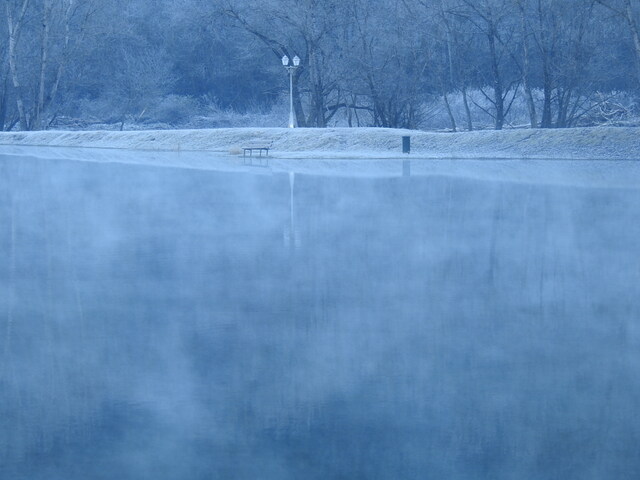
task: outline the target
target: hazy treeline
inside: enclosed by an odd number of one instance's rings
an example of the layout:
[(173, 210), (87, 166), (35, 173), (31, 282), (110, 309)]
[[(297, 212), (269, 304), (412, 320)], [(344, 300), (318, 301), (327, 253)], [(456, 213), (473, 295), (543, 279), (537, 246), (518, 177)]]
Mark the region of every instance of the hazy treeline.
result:
[(210, 116), (218, 112), (268, 112), (276, 105), (283, 105), (288, 83), (280, 59), (284, 54), (301, 57), (301, 67), (295, 71), (294, 104), (298, 125), (322, 127), (334, 124), (421, 128), (435, 107), (444, 113), (448, 129), (474, 129), (479, 111), (497, 129), (520, 122), (523, 112), (527, 125), (546, 128), (621, 121), (638, 115), (637, 94), (640, 83), (640, 0), (174, 0), (2, 0), (0, 31), (0, 129), (42, 130), (73, 118), (115, 124), (152, 120), (178, 126), (197, 115)]

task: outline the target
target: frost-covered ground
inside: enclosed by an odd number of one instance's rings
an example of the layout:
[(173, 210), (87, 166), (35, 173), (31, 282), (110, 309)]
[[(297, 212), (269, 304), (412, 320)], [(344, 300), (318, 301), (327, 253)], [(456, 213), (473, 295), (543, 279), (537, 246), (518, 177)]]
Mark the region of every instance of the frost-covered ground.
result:
[(640, 128), (632, 127), (626, 128), (600, 127), (551, 130), (517, 130), (440, 133), (394, 129), (370, 128), (290, 129), (282, 128), (235, 128), (210, 130), (136, 131), (89, 131), (83, 132), (57, 131), (0, 133), (0, 145), (108, 148), (161, 151), (206, 151), (228, 155), (237, 154), (243, 145), (254, 142), (273, 142), (272, 156), (278, 158), (389, 158), (401, 155), (401, 137), (408, 134), (412, 140), (412, 158), (485, 158), (630, 159), (640, 159)]

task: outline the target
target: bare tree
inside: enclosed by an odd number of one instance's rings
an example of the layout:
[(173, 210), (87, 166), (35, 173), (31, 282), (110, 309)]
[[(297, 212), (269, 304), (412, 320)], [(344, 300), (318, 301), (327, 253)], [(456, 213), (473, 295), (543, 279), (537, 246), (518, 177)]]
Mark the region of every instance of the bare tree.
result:
[(536, 108), (530, 80), (531, 72), (531, 51), (530, 47), (531, 37), (528, 16), (527, 0), (516, 0), (520, 15), (520, 22), (522, 42), (522, 78), (523, 88), (526, 98), (530, 121), (531, 128), (537, 128), (538, 124)]
[[(519, 80), (508, 75), (509, 63), (511, 59), (509, 48), (514, 29), (512, 19), (512, 4), (506, 0), (461, 0), (467, 8), (458, 14), (464, 15), (467, 19), (485, 38), (488, 48), (488, 72), (492, 85), (493, 95), (486, 94), (481, 88), (484, 97), (493, 105), (493, 112), (488, 112), (494, 119), (495, 130), (501, 130), (504, 126), (506, 117), (516, 96)], [(507, 99), (511, 93), (511, 100)]]
[[(334, 99), (334, 106), (328, 103), (337, 90), (336, 80), (331, 76), (332, 50), (326, 48), (336, 25), (330, 12), (338, 6), (339, 2), (334, 1), (306, 0), (273, 4), (256, 3), (250, 0), (228, 0), (224, 7), (224, 13), (234, 19), (238, 25), (266, 45), (279, 60), (285, 55), (291, 58), (296, 54), (301, 57), (301, 67), (295, 71), (294, 86), (294, 108), (299, 126), (309, 126), (324, 127), (340, 106), (339, 102)], [(309, 98), (308, 115), (305, 117), (302, 101), (303, 91), (300, 83), (305, 81)]]
[(640, 84), (640, 29), (639, 25), (640, 7), (639, 2), (633, 2), (630, 0), (597, 0), (597, 3), (607, 8), (620, 18), (623, 19), (627, 26), (632, 37), (636, 59), (636, 64), (638, 80)]
[(38, 92), (33, 118), (31, 124), (31, 129), (42, 129), (42, 115), (44, 110), (45, 104), (46, 75), (48, 67), (49, 57), (49, 37), (51, 26), (51, 18), (53, 6), (52, 0), (44, 0), (42, 15), (42, 28), (41, 47), (39, 76), (37, 92)]
[(9, 41), (8, 55), (11, 75), (14, 89), (16, 90), (16, 99), (19, 116), (20, 125), (23, 130), (28, 130), (28, 123), (24, 103), (22, 96), (22, 86), (18, 69), (18, 44), (25, 21), (25, 18), (30, 4), (30, 0), (19, 0), (17, 4), (12, 0), (5, 0), (5, 8), (7, 17), (7, 21)]
[[(457, 130), (455, 118), (448, 97), (448, 91), (454, 92), (459, 91), (462, 97), (465, 113), (467, 131), (474, 130), (467, 92), (469, 80), (464, 67), (463, 52), (469, 50), (472, 40), (472, 35), (469, 35), (469, 30), (460, 21), (461, 17), (456, 13), (460, 11), (460, 6), (458, 0), (439, 0), (435, 7), (431, 1), (421, 0), (419, 1), (437, 21), (443, 31), (442, 40), (445, 45), (446, 73), (442, 82), (444, 89), (443, 98), (453, 131)], [(429, 12), (430, 8), (437, 8), (436, 12)]]
[(9, 107), (9, 93), (10, 73), (8, 63), (8, 36), (6, 30), (7, 26), (4, 22), (0, 22), (0, 131), (5, 129)]
[(354, 83), (350, 88), (361, 97), (368, 98), (373, 126), (415, 128), (420, 122), (420, 109), (425, 100), (424, 76), (430, 64), (429, 53), (424, 35), (424, 24), (415, 20), (419, 17), (407, 3), (374, 2), (359, 0), (348, 1), (350, 24), (348, 29), (350, 33), (349, 40), (342, 48), (352, 53), (345, 60), (348, 69), (352, 70), (354, 75)]
[[(65, 69), (69, 60), (72, 37), (73, 33), (82, 37), (84, 27), (88, 17), (91, 13), (93, 0), (43, 0), (42, 14), (42, 28), (39, 73), (36, 101), (34, 103), (32, 120), (30, 124), (30, 129), (34, 130), (47, 128), (48, 124), (44, 116), (47, 109), (55, 101)], [(53, 28), (56, 41), (52, 41), (51, 34)], [(71, 24), (75, 21), (75, 25)]]

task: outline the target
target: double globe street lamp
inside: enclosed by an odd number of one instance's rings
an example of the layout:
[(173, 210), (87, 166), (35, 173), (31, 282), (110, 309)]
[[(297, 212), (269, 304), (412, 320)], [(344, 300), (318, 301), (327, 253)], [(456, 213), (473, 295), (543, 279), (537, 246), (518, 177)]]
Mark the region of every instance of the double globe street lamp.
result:
[(288, 56), (284, 55), (282, 58), (282, 63), (285, 68), (289, 73), (290, 81), (290, 108), (289, 123), (288, 128), (295, 128), (295, 121), (293, 103), (293, 75), (294, 71), (298, 68), (300, 63), (300, 59), (297, 55), (293, 57), (291, 65), (290, 60)]

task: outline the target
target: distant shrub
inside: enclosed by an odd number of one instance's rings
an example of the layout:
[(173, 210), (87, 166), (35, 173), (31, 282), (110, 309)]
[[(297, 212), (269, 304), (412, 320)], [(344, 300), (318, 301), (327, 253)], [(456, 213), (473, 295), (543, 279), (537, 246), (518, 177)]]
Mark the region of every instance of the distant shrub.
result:
[(161, 99), (153, 108), (148, 111), (147, 115), (148, 121), (154, 122), (167, 123), (176, 126), (186, 122), (191, 118), (199, 114), (200, 110), (200, 106), (198, 100), (188, 96), (170, 95)]
[(638, 97), (627, 92), (615, 92), (605, 93), (599, 92), (594, 95), (589, 104), (582, 123), (589, 125), (622, 125), (637, 124), (640, 116), (640, 103)]
[[(71, 130), (88, 129), (123, 129), (127, 130), (184, 128), (189, 129), (258, 127), (286, 127), (289, 113), (288, 96), (284, 95), (273, 105), (267, 108), (256, 105), (244, 112), (239, 112), (231, 108), (220, 108), (215, 98), (205, 97), (199, 98), (177, 95), (169, 95), (155, 100), (134, 114), (125, 112), (120, 101), (111, 96), (78, 100), (68, 115), (57, 117), (51, 127)], [(640, 98), (632, 93), (624, 92), (597, 92), (578, 98), (580, 106), (569, 126), (620, 125), (640, 125)], [(451, 130), (451, 120), (445, 106), (442, 96), (424, 97), (417, 116), (419, 122), (417, 127), (426, 130)], [(467, 95), (473, 129), (493, 129), (494, 120), (490, 113), (493, 106), (480, 90), (468, 90)], [(342, 108), (329, 122), (328, 127), (374, 126), (373, 115), (367, 110), (351, 111)], [(505, 128), (527, 128), (530, 121), (528, 107), (523, 91), (519, 90), (506, 118)], [(452, 92), (447, 95), (458, 132), (467, 130), (467, 116), (461, 92)], [(542, 90), (533, 90), (533, 95), (539, 122), (542, 111), (543, 95)], [(556, 107), (554, 103), (553, 107), (554, 115)]]

